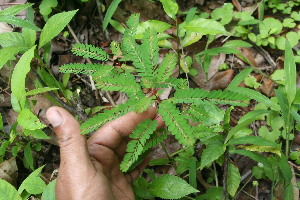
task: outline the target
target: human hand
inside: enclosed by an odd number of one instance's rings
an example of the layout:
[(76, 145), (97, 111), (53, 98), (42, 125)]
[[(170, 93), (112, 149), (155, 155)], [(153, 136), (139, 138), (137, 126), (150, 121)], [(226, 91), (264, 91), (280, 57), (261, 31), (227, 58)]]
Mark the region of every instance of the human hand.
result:
[[(140, 114), (132, 112), (106, 124), (98, 130), (86, 141), (85, 137), (80, 134), (79, 124), (72, 115), (62, 108), (54, 106), (48, 109), (46, 115), (48, 120), (53, 127), (57, 137), (60, 150), (60, 158), (61, 160), (59, 172), (56, 184), (56, 200), (108, 200), (112, 199), (117, 200), (135, 199), (131, 183), (133, 179), (137, 177), (147, 164), (144, 162), (129, 174), (125, 174), (120, 171), (119, 166), (126, 151), (126, 147), (129, 140), (128, 136), (137, 125), (142, 121), (146, 119), (151, 119), (155, 120), (157, 117), (156, 109), (151, 107), (146, 111)], [(159, 126), (162, 126), (162, 121), (159, 119)]]

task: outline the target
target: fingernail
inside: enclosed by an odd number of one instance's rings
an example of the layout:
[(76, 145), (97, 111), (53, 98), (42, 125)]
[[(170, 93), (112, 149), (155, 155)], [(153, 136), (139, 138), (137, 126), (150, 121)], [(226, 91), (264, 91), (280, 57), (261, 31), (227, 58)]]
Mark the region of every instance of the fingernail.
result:
[(47, 118), (50, 123), (54, 128), (57, 127), (62, 124), (63, 120), (64, 120), (61, 114), (56, 110), (50, 110), (50, 112), (47, 112)]

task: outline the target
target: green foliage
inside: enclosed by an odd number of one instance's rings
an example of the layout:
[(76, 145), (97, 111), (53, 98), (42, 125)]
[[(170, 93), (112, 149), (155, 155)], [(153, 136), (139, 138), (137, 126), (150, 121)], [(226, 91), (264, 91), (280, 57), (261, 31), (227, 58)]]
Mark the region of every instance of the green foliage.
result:
[(1, 199), (10, 200), (22, 200), (21, 196), (18, 193), (14, 186), (7, 182), (7, 181), (0, 179), (0, 197)]
[(35, 46), (23, 54), (16, 66), (15, 65), (14, 71), (12, 75), (11, 86), (12, 94), (17, 100), (20, 107), (24, 107), (25, 103), (25, 93), (26, 95), (25, 86), (25, 79), (26, 75), (30, 70), (30, 63), (34, 55), (34, 52)]
[(126, 151), (127, 152), (124, 157), (123, 161), (120, 166), (120, 169), (125, 172), (129, 169), (134, 162), (137, 161), (138, 157), (143, 153), (144, 153), (144, 149), (143, 149), (147, 141), (148, 140), (149, 140), (151, 135), (155, 130), (157, 126), (157, 121), (152, 121), (154, 120), (147, 119), (139, 124), (135, 129), (131, 135), (129, 137), (133, 139), (128, 143)]
[(42, 194), (42, 200), (53, 200), (57, 199), (55, 197), (55, 190), (56, 180), (52, 181), (45, 187), (45, 188)]
[(149, 187), (149, 190), (151, 194), (164, 199), (179, 199), (187, 195), (198, 191), (188, 184), (187, 182), (180, 178), (176, 176), (168, 175), (162, 175), (154, 180)]
[(123, 0), (113, 0), (109, 7), (108, 8), (105, 16), (103, 22), (103, 30), (105, 30), (106, 29), (108, 24), (112, 17), (118, 6), (121, 2)]
[(103, 61), (107, 61), (108, 57), (108, 55), (101, 49), (92, 45), (86, 44), (87, 45), (81, 44), (74, 44), (72, 51), (75, 55), (84, 57), (85, 58), (90, 58)]
[(175, 0), (160, 0), (163, 6), (164, 10), (169, 17), (175, 20), (176, 20), (176, 15), (178, 11), (179, 7)]
[(78, 10), (73, 10), (75, 11), (64, 12), (56, 14), (49, 19), (46, 23), (42, 30), (40, 37), (39, 45), (39, 49), (45, 45), (49, 42), (62, 31), (65, 27), (71, 20)]
[(230, 162), (228, 164), (228, 170), (227, 189), (228, 193), (233, 197), (236, 193), (236, 192), (239, 187), (241, 181), (241, 177), (239, 171), (239, 169)]
[(216, 21), (211, 19), (208, 19), (198, 18), (187, 23), (184, 27), (187, 30), (191, 31), (204, 35), (213, 35), (226, 33), (226, 31), (223, 25)]
[(44, 17), (45, 18), (47, 19), (48, 17), (48, 15), (50, 15), (52, 11), (52, 9), (58, 6), (58, 1), (56, 0), (42, 0), (42, 1), (39, 7), (40, 11), (40, 12)]

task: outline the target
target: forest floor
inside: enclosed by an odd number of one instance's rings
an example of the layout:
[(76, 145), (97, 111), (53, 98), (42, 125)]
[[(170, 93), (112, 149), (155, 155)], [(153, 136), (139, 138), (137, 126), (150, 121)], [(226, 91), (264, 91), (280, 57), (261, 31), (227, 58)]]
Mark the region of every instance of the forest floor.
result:
[[(53, 39), (51, 43), (50, 68), (57, 80), (63, 81), (63, 74), (59, 72), (59, 66), (70, 63), (85, 63), (86, 59), (74, 55), (70, 52), (72, 45), (76, 43), (73, 32), (81, 43), (91, 44), (100, 47), (109, 53), (111, 40), (121, 41), (122, 34), (109, 25), (107, 30), (103, 31), (102, 26), (104, 15), (103, 8), (112, 1), (106, 0), (102, 6), (91, 0), (85, 4), (75, 1), (58, 6), (56, 12), (61, 10), (72, 10), (80, 8), (74, 19), (70, 22), (70, 27)], [(195, 88), (203, 88), (209, 90), (221, 90), (226, 88), (237, 74), (248, 65), (236, 56), (222, 53), (213, 57), (208, 73), (208, 80), (198, 64), (194, 64), (193, 68), (197, 69), (198, 75), (189, 77), (189, 86)], [(260, 73), (254, 72), (252, 74), (260, 85), (256, 90), (269, 97), (273, 97), (278, 86), (275, 82), (268, 78), (276, 69), (283, 69), (284, 63), (284, 51), (276, 50), (269, 47), (254, 46), (240, 48), (242, 55), (250, 61), (259, 71), (263, 72), (264, 76)], [(166, 14), (158, 1), (131, 0), (122, 2), (112, 18), (124, 25), (131, 13), (140, 13), (142, 21), (157, 19), (171, 24), (175, 24)], [(267, 180), (259, 180), (259, 185), (254, 187), (251, 183), (256, 179), (246, 175), (257, 163), (244, 156), (237, 156), (232, 159), (243, 177), (242, 182), (245, 186), (237, 198), (242, 200), (261, 199), (270, 199), (271, 191), (271, 183)], [(56, 177), (59, 166), (59, 150), (55, 137), (49, 127), (44, 131), (51, 136), (52, 140), (39, 141), (42, 145), (42, 150), (33, 152), (36, 168), (45, 164), (42, 176), (47, 184)], [(89, 78), (82, 76), (71, 75), (67, 86), (72, 92), (81, 89), (80, 96), (81, 106), (85, 108), (93, 108), (99, 106), (111, 106), (106, 97), (102, 98), (93, 91), (89, 84)], [(256, 10), (258, 1), (252, 0), (231, 1), (219, 0), (179, 0), (178, 3), (182, 12), (186, 11), (193, 7), (197, 7), (199, 11), (211, 13), (215, 9), (220, 7), (227, 3), (232, 3), (235, 10)], [(12, 108), (9, 93), (5, 89), (9, 88), (9, 82), (12, 71), (6, 66), (0, 70), (0, 111), (3, 117), (4, 129), (8, 132), (16, 120), (17, 114)], [(0, 177), (5, 177), (15, 185), (19, 185), (32, 171), (24, 167), (22, 152), (15, 158), (11, 158), (11, 153), (4, 156), (5, 163), (0, 164), (0, 169), (9, 169), (4, 172), (0, 171)], [(158, 147), (152, 152), (151, 159), (167, 158), (166, 151), (170, 154), (176, 152), (182, 148), (173, 137), (169, 137), (164, 143), (164, 148)], [(55, 104), (44, 95), (35, 96), (36, 104), (31, 108), (42, 121), (46, 121), (45, 114), (47, 109)], [(247, 107), (238, 107), (233, 110), (231, 117), (231, 124), (236, 125), (241, 116), (254, 109), (255, 101)], [(192, 56), (204, 50), (207, 38), (203, 37), (200, 41), (184, 49), (187, 55)], [(150, 167), (156, 174), (177, 174), (175, 169), (171, 164), (162, 166)], [(211, 176), (210, 172), (204, 170), (198, 178), (201, 187), (206, 188), (213, 184), (208, 180)], [(1, 0), (0, 8), (5, 8), (17, 4), (23, 4), (27, 0)], [(115, 91), (111, 96), (116, 104), (121, 104), (127, 100), (126, 96)], [(36, 77), (33, 73), (29, 73), (26, 87), (32, 90)], [(221, 36), (210, 44), (209, 48), (221, 46), (225, 39), (232, 40)], [(36, 12), (35, 24), (41, 28), (45, 23), (41, 15)], [(299, 148), (300, 136), (297, 131), (291, 148), (295, 149)], [(251, 128), (257, 133), (260, 126), (267, 122), (261, 121), (252, 124)], [(9, 31), (13, 29), (6, 24), (0, 24), (0, 32)], [(219, 66), (225, 62), (230, 68), (220, 72)], [(162, 49), (159, 54), (165, 55), (169, 50)], [(297, 87), (300, 87), (299, 73), (297, 74)], [(112, 65), (119, 65), (116, 60), (110, 60)], [(174, 34), (176, 30), (168, 29), (168, 33)], [(26, 13), (20, 13), (19, 17), (24, 17)], [(61, 95), (60, 100), (68, 102)], [(38, 9), (38, 2), (33, 8)], [(183, 20), (179, 15), (177, 21)], [(277, 14), (277, 18), (285, 17)], [(300, 173), (295, 166), (296, 173)], [(16, 163), (10, 159), (16, 159)], [(19, 28), (14, 28), (15, 32)], [(37, 1), (28, 1), (34, 3)], [(296, 182), (300, 181), (298, 177)]]

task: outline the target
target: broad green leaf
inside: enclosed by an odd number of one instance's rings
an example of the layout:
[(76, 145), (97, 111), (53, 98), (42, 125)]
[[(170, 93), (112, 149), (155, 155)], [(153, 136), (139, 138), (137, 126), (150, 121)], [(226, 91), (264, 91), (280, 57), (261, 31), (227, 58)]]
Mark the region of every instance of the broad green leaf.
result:
[(56, 180), (51, 181), (48, 185), (47, 185), (42, 194), (42, 199), (40, 200), (56, 200), (55, 195), (55, 190)]
[(239, 124), (234, 127), (228, 132), (225, 142), (225, 144), (241, 129), (245, 127), (251, 123), (256, 120), (263, 115), (267, 114), (270, 111), (266, 110), (263, 110), (257, 110), (250, 112), (243, 116), (243, 121), (242, 118), (240, 119)]
[(64, 12), (53, 15), (46, 23), (41, 33), (40, 38), (39, 45), (39, 49), (49, 42), (62, 31), (65, 27), (71, 20), (78, 10), (73, 10), (75, 11)]
[(194, 32), (196, 32), (203, 35), (211, 35), (222, 34), (227, 33), (223, 25), (216, 21), (211, 19), (207, 19), (199, 18), (197, 19), (195, 19), (187, 23), (184, 27), (187, 30)]
[[(223, 192), (223, 188), (221, 187), (211, 186), (206, 192), (205, 194), (197, 196), (196, 199), (197, 200), (222, 200)], [(226, 200), (229, 199), (228, 194), (227, 195)]]
[(23, 133), (27, 136), (30, 136), (34, 138), (41, 139), (50, 139), (50, 137), (48, 136), (40, 129), (33, 130), (23, 129)]
[[(142, 39), (145, 31), (148, 31), (149, 27), (152, 30), (156, 31), (158, 33), (162, 33), (169, 28), (173, 26), (169, 24), (158, 20), (147, 20), (149, 21), (142, 22), (138, 25), (135, 37), (137, 39)], [(164, 39), (162, 36), (160, 39)]]
[(41, 123), (37, 116), (32, 113), (29, 109), (23, 109), (19, 114), (17, 118), (17, 120), (20, 126), (21, 126), (25, 129), (33, 130), (38, 129), (44, 128), (45, 126), (45, 125)]
[(228, 192), (231, 196), (232, 197), (234, 196), (236, 192), (239, 187), (239, 185), (241, 181), (241, 177), (239, 171), (239, 169), (230, 162), (228, 162), (228, 166), (227, 183), (227, 190)]
[(43, 192), (46, 186), (45, 182), (40, 178), (40, 174), (44, 166), (42, 166), (34, 171), (23, 181), (18, 190), (19, 194), (21, 194), (25, 189), (28, 193), (33, 194), (39, 194)]
[(189, 183), (192, 187), (197, 188), (197, 174), (196, 176), (197, 168), (197, 160), (194, 156), (190, 161), (189, 172)]
[(212, 13), (211, 12), (211, 17), (215, 20), (219, 20), (220, 18), (220, 23), (224, 25), (229, 23), (230, 22), (231, 22), (233, 15), (233, 5), (230, 3), (226, 3), (220, 8), (218, 8), (214, 9)]
[(241, 40), (232, 40), (227, 42), (222, 46), (225, 47), (229, 47), (233, 48), (242, 47), (251, 47), (253, 46), (249, 43)]
[(300, 123), (300, 116), (297, 112), (297, 111), (292, 109), (291, 112), (292, 115), (297, 122), (299, 125)]
[(147, 182), (144, 177), (141, 176), (139, 177), (134, 181), (133, 185), (134, 193), (139, 197), (142, 199), (151, 199), (156, 197), (154, 196), (149, 192), (148, 188), (150, 184), (150, 183)]
[(165, 199), (179, 199), (183, 197), (192, 193), (199, 192), (198, 190), (197, 190), (191, 186), (184, 180), (176, 176), (166, 174), (159, 177), (153, 181), (149, 187), (149, 189), (150, 193), (158, 197)]
[(179, 8), (178, 5), (175, 0), (160, 0), (163, 6), (163, 8), (167, 15), (171, 18), (175, 20), (176, 20), (176, 15), (178, 11)]
[(31, 29), (23, 28), (22, 33), (23, 37), (25, 41), (26, 47), (30, 48), (34, 46), (35, 45), (36, 37), (36, 31), (35, 31)]
[(296, 66), (292, 49), (288, 41), (286, 41), (285, 46), (285, 57), (284, 68), (286, 80), (285, 84), (285, 88), (287, 96), (287, 97), (290, 107), (293, 102), (295, 98), (296, 94)]
[(182, 41), (182, 46), (185, 47), (186, 47), (198, 41), (202, 38), (202, 35), (198, 33), (194, 32), (187, 31), (186, 35)]
[(35, 95), (42, 93), (44, 93), (50, 91), (57, 90), (60, 88), (53, 88), (46, 87), (42, 88), (34, 89), (26, 93), (26, 96), (30, 96)]
[(5, 22), (13, 25), (22, 27), (38, 31), (42, 30), (30, 22), (19, 18), (14, 16), (4, 15), (0, 15), (0, 22)]
[(14, 186), (11, 185), (11, 184), (4, 180), (0, 179), (0, 199), (3, 200), (22, 200), (21, 196), (18, 193)]
[(15, 46), (22, 47), (23, 45), (23, 49), (25, 49), (27, 45), (26, 46), (26, 42), (22, 33), (14, 32), (6, 32), (1, 34), (0, 35), (0, 44), (2, 47), (6, 47)]
[(32, 3), (28, 3), (26, 4), (22, 4), (14, 6), (12, 6), (3, 10), (0, 11), (0, 15), (8, 15), (12, 16), (17, 14), (23, 10), (28, 9), (26, 8), (33, 6), (31, 5), (35, 5)]
[[(290, 117), (289, 115), (290, 111), (289, 113), (290, 108), (289, 107), (289, 103), (287, 98), (283, 91), (280, 89), (276, 90), (275, 91), (276, 95), (278, 103), (279, 103), (280, 107), (281, 111), (280, 109), (283, 118), (286, 125), (286, 127), (289, 122), (288, 118)], [(293, 120), (290, 120), (290, 124), (291, 122)]]
[(13, 72), (11, 80), (11, 89), (12, 93), (15, 97), (18, 100), (23, 102), (21, 102), (23, 105), (24, 101), (26, 91), (25, 90), (25, 79), (27, 74), (30, 70), (30, 63), (34, 55), (35, 46), (23, 54), (19, 61), (16, 65)]
[(51, 11), (52, 13), (52, 8), (53, 8), (57, 7), (58, 3), (58, 1), (56, 0), (42, 0), (42, 1), (39, 7), (40, 11), (40, 12), (43, 16), (47, 16), (50, 15)]
[(254, 68), (250, 67), (248, 68), (246, 68), (242, 70), (239, 74), (234, 77), (234, 78), (228, 86), (227, 89), (229, 89), (233, 87), (237, 87), (248, 75), (252, 72)]
[(276, 130), (270, 131), (269, 130), (266, 126), (261, 126), (258, 132), (261, 137), (273, 142), (275, 142), (278, 138), (279, 140), (279, 138), (281, 134), (280, 130)]
[(22, 47), (12, 46), (11, 47), (7, 47), (0, 49), (0, 70), (4, 65), (4, 64), (10, 60), (14, 59), (14, 55), (16, 54), (23, 49)]
[(29, 141), (24, 148), (24, 154), (23, 163), (25, 167), (29, 169), (34, 170), (33, 161), (33, 157), (31, 147), (31, 145)]
[(288, 42), (289, 41), (291, 47), (293, 47), (298, 44), (300, 38), (299, 37), (297, 33), (295, 32), (291, 32), (293, 31), (289, 32), (286, 34), (286, 38)]
[(251, 136), (246, 136), (238, 138), (233, 139), (228, 142), (227, 145), (238, 144), (251, 144), (263, 146), (270, 146), (272, 147), (279, 148), (279, 145), (277, 143), (269, 141), (263, 138), (255, 136), (253, 136), (249, 135)]
[(103, 29), (104, 31), (107, 27), (107, 26), (116, 10), (119, 4), (122, 0), (113, 0), (109, 7), (108, 8), (105, 16), (103, 22)]
[(270, 78), (277, 83), (283, 85), (285, 85), (285, 73), (284, 69), (278, 69), (280, 70), (275, 70), (275, 73), (274, 71)]
[(118, 31), (123, 34), (124, 34), (125, 30), (125, 28), (121, 25), (122, 24), (116, 21), (111, 19), (109, 23)]
[(214, 161), (218, 159), (221, 155), (223, 155), (226, 149), (226, 147), (222, 141), (218, 138), (217, 137), (219, 136), (217, 136), (210, 139), (210, 142), (207, 143), (205, 148), (202, 153), (200, 165), (200, 169), (202, 169), (206, 166), (210, 164)]

